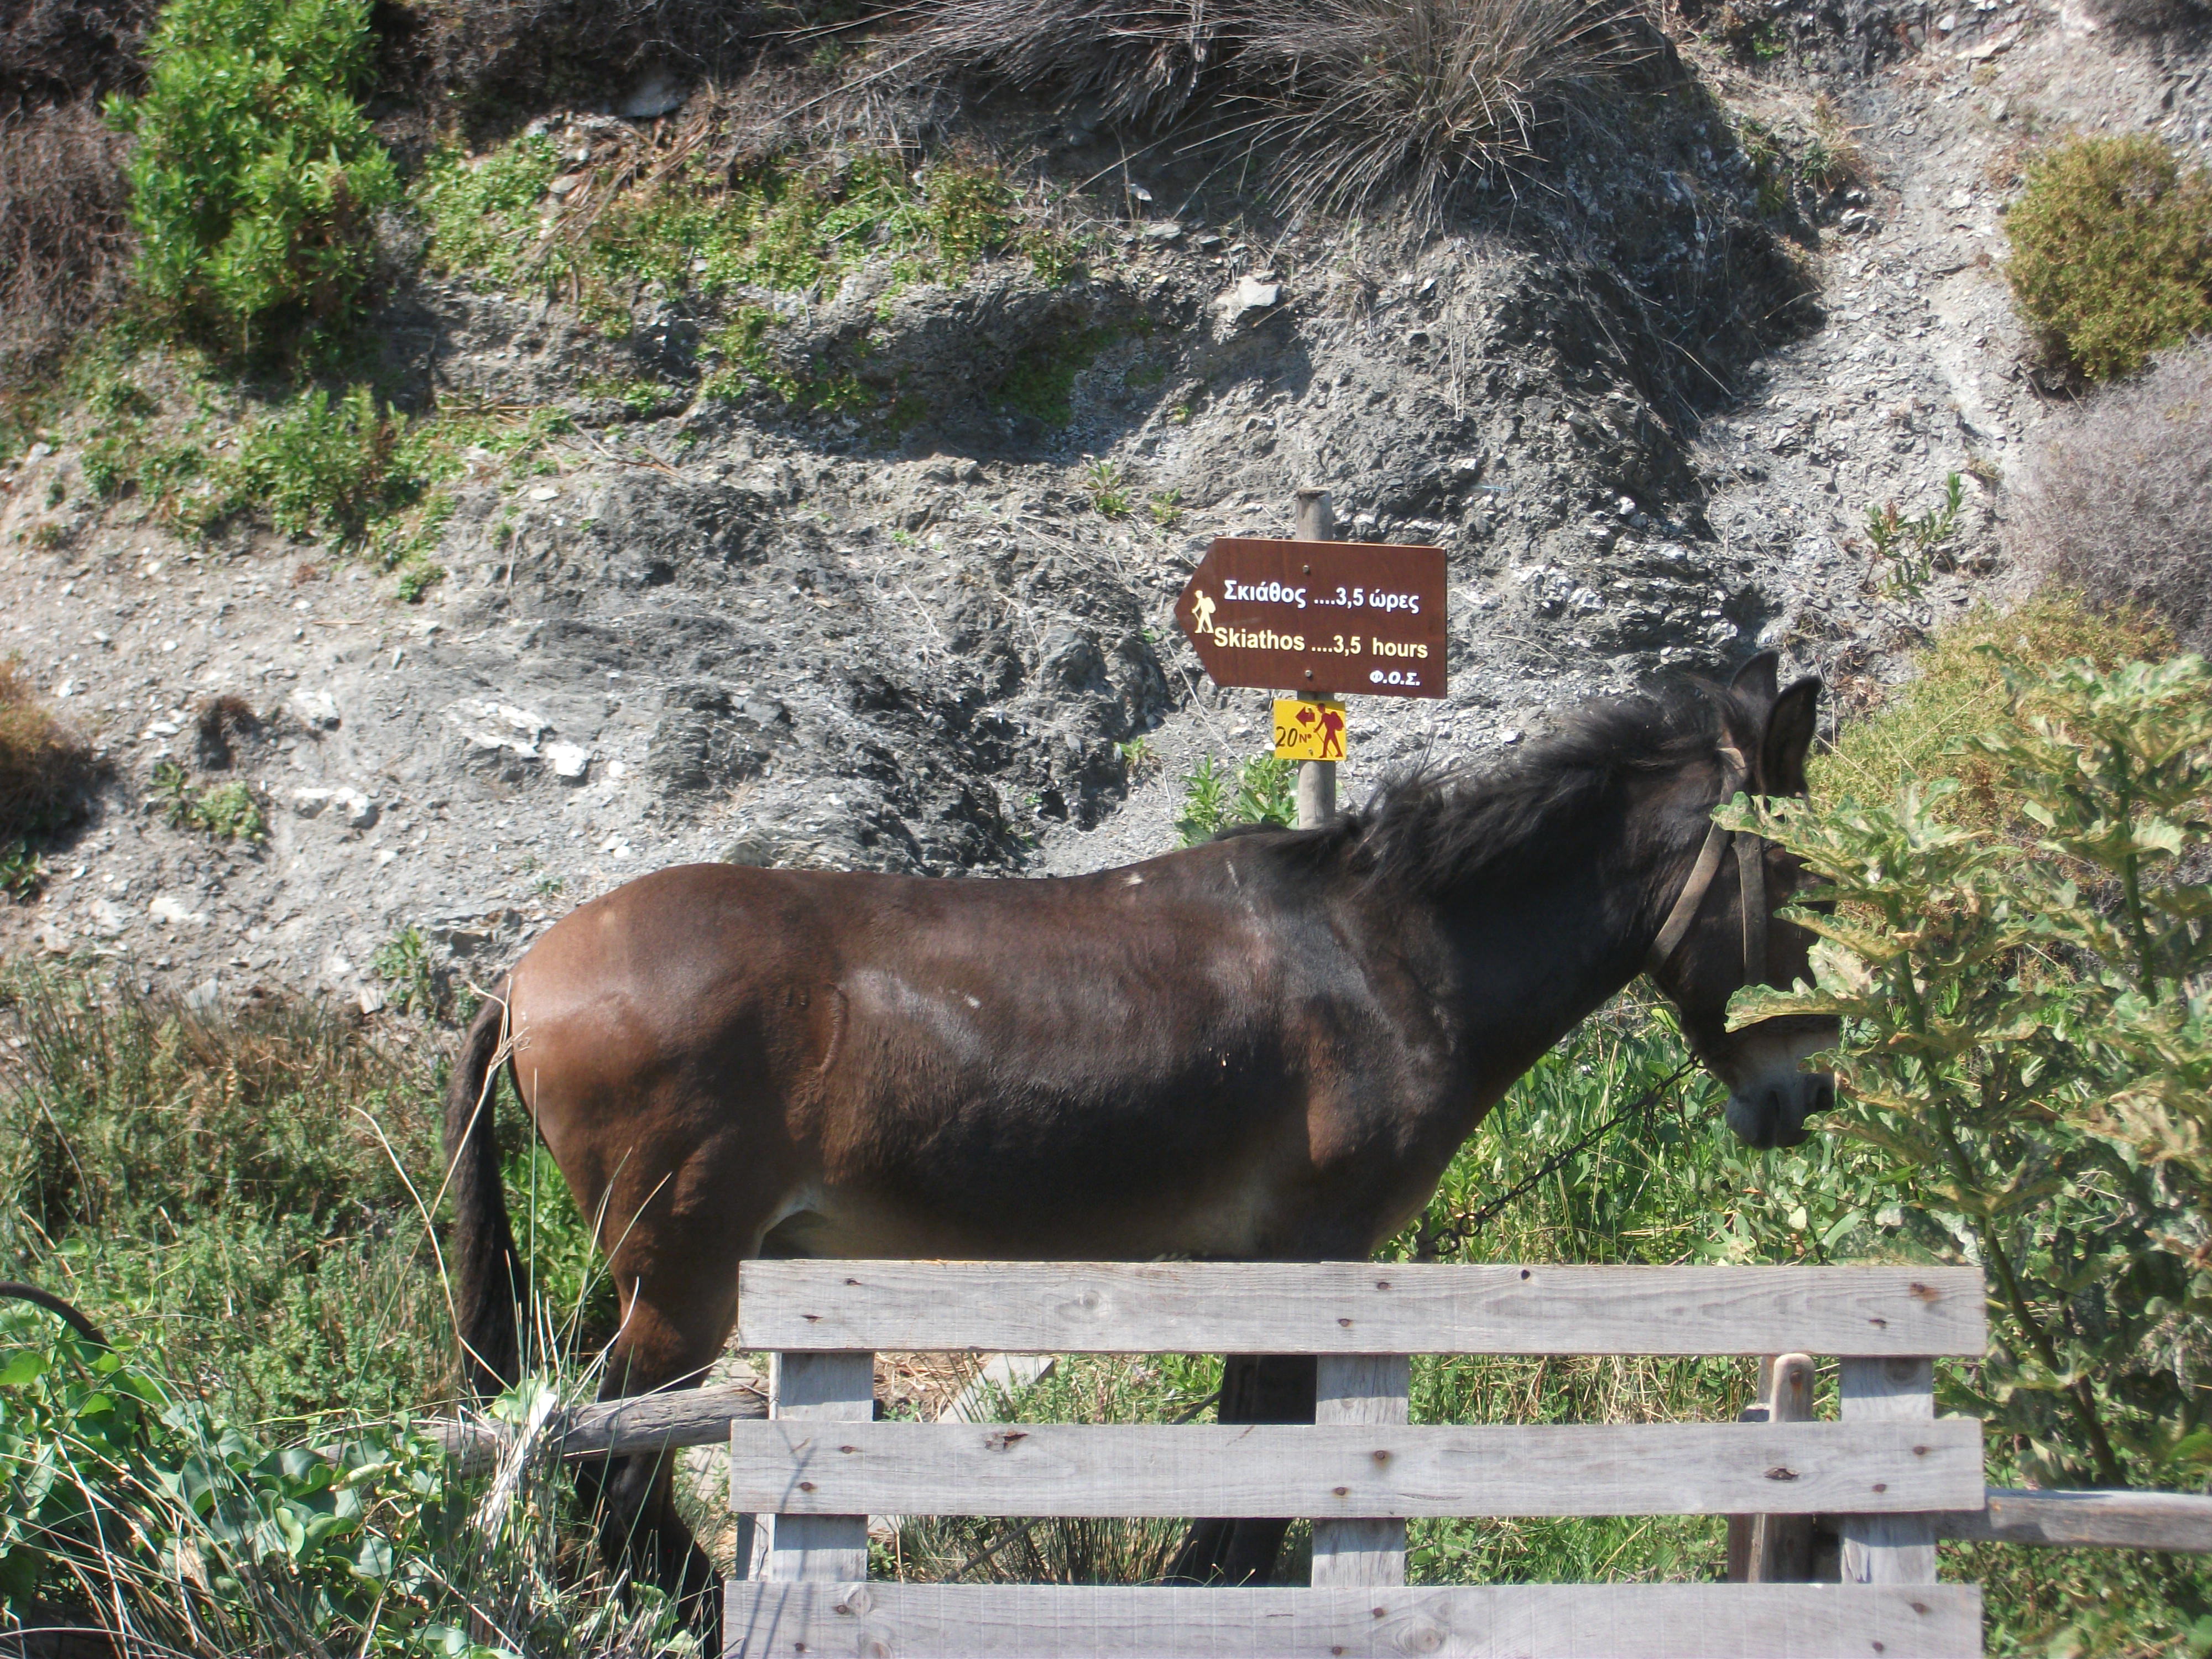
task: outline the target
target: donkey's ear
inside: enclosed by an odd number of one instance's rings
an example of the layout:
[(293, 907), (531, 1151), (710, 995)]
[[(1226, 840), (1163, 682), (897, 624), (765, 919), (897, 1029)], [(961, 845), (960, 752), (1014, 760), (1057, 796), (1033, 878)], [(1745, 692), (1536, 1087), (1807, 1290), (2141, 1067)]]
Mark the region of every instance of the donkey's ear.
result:
[(1771, 796), (1800, 796), (1808, 793), (1806, 760), (1817, 728), (1818, 704), (1823, 684), (1816, 677), (1797, 680), (1777, 696), (1760, 748), (1759, 781), (1764, 793)]
[(1756, 654), (1741, 665), (1732, 678), (1729, 687), (1731, 692), (1755, 699), (1761, 707), (1771, 704), (1777, 695), (1778, 681), (1778, 652), (1769, 650)]

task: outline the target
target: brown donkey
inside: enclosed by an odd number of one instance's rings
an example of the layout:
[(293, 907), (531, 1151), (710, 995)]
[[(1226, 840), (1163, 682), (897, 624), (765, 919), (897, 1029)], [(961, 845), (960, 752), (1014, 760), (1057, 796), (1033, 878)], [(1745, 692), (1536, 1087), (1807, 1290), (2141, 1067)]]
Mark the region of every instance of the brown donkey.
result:
[[(1697, 1058), (1732, 1090), (1728, 1120), (1753, 1146), (1794, 1145), (1832, 1083), (1800, 1063), (1836, 1036), (1832, 1022), (1770, 1022), (1729, 1033), (1724, 1005), (1747, 981), (1785, 984), (1806, 973), (1807, 934), (1770, 916), (1798, 874), (1780, 851), (1711, 826), (1711, 809), (1735, 793), (1802, 794), (1820, 686), (1808, 678), (1778, 691), (1771, 654), (1750, 662), (1729, 686), (1589, 705), (1486, 775), (1416, 775), (1322, 830), (1248, 831), (1121, 869), (1065, 880), (936, 879), (697, 865), (660, 871), (577, 908), (528, 951), (468, 1034), (447, 1109), (459, 1320), (471, 1382), (488, 1389), (514, 1379), (520, 1283), (489, 1101), (504, 1028), (512, 1084), (609, 1254), (622, 1311), (602, 1394), (625, 1395), (696, 1382), (733, 1328), (739, 1260), (765, 1255), (1030, 1259), (1362, 1259), (1420, 1212), (1452, 1154), (1524, 1069), (1642, 970), (1676, 1004)], [(604, 1480), (607, 1545), (713, 1620), (709, 1566), (672, 1510), (667, 1461), (638, 1456)], [(1224, 1417), (1311, 1417), (1312, 1367), (1268, 1360), (1231, 1370)], [(1197, 1576), (1264, 1574), (1280, 1540), (1280, 1522), (1200, 1527), (1181, 1565)]]

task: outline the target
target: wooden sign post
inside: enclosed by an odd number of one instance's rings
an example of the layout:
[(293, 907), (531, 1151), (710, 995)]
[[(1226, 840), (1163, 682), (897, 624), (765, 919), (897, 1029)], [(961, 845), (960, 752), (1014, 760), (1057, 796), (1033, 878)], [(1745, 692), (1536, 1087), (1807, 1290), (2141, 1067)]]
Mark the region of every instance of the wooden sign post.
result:
[[(1302, 700), (1347, 694), (1443, 697), (1447, 686), (1446, 558), (1442, 548), (1335, 542), (1329, 494), (1316, 487), (1298, 489), (1294, 538), (1216, 538), (1176, 603), (1176, 617), (1216, 684), (1286, 690)], [(1336, 760), (1302, 757), (1297, 792), (1299, 828), (1317, 827), (1335, 812)], [(1321, 718), (1341, 755), (1344, 723), (1332, 706)]]
[[(1299, 763), (1296, 794), (1297, 828), (1318, 828), (1335, 814), (1338, 762), (1332, 760), (1304, 760)], [(1314, 542), (1332, 542), (1334, 534), (1332, 498), (1327, 490), (1310, 485), (1297, 489), (1294, 540)]]

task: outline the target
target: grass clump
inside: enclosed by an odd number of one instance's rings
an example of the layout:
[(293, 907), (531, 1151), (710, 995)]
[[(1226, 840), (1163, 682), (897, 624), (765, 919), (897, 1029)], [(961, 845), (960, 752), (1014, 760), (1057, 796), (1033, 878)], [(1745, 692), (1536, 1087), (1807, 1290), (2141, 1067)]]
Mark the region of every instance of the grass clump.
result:
[(454, 150), (434, 158), (416, 195), (432, 229), (429, 258), (434, 265), (484, 285), (512, 288), (539, 283), (572, 295), (602, 324), (626, 322), (633, 300), (645, 290), (712, 297), (742, 288), (789, 292), (824, 291), (866, 258), (888, 257), (899, 281), (961, 282), (980, 260), (1012, 246), (1018, 227), (1013, 190), (996, 170), (947, 161), (914, 175), (897, 157), (872, 152), (802, 166), (775, 160), (727, 174), (688, 169), (660, 183), (612, 191), (611, 199), (563, 220), (548, 211), (560, 159), (550, 139), (524, 137), (474, 165)]
[(94, 771), (93, 754), (86, 743), (55, 716), (37, 692), (19, 659), (0, 658), (0, 848), (17, 847), (63, 828), (81, 813)]
[(2172, 649), (2172, 635), (2152, 617), (2137, 611), (2100, 611), (2084, 604), (2078, 592), (2046, 587), (2008, 613), (1984, 609), (1940, 633), (1917, 657), (1917, 675), (1875, 712), (1841, 727), (1832, 744), (1815, 752), (1808, 765), (1814, 799), (1885, 799), (1902, 786), (1941, 777), (1956, 778), (1960, 788), (1937, 809), (1947, 821), (1982, 830), (2017, 832), (2027, 822), (1996, 761), (1970, 748), (1968, 740), (2006, 718), (2009, 698), (2002, 665), (1992, 648), (2032, 661), (2057, 662), (2080, 657), (2106, 669), (2139, 657), (2162, 657)]
[(2212, 341), (2200, 341), (2166, 355), (2140, 379), (2104, 391), (2040, 437), (2016, 502), (2012, 540), (2030, 563), (2056, 582), (2075, 587), (2101, 609), (2153, 612), (2192, 649), (2212, 650)]
[(2006, 271), (2021, 308), (2067, 361), (2091, 380), (2106, 380), (2136, 372), (2153, 355), (2212, 326), (2212, 168), (2185, 168), (2168, 145), (2148, 135), (2077, 139), (2056, 149), (2030, 167), (2023, 195), (2007, 215), (2007, 233), (2014, 251)]
[(1133, 7), (1112, 0), (925, 0), (905, 9), (915, 21), (900, 41), (905, 73), (922, 82), (978, 77), (1032, 93), (1042, 87), (1101, 108), (1107, 121), (1160, 127), (1194, 116), (1218, 118), (1262, 167), (1290, 214), (1316, 207), (1358, 212), (1396, 197), (1419, 219), (1433, 221), (1469, 179), (1532, 153), (1537, 127), (1648, 53), (1655, 41), (1626, 8), (1598, 0), (1185, 0)]
[(1436, 221), (1468, 178), (1534, 152), (1537, 125), (1650, 52), (1650, 43), (1626, 9), (1586, 0), (1307, 0), (1302, 4), (1264, 8), (1241, 66), (1274, 108), (1260, 124), (1255, 149), (1277, 153), (1276, 184), (1290, 206), (1357, 212), (1394, 197), (1425, 222)]

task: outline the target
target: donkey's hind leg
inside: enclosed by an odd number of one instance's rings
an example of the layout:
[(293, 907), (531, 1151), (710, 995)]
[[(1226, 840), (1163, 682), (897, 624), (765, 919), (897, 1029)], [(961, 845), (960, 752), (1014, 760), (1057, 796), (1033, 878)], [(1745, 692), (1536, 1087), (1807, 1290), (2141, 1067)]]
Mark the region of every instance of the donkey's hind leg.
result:
[[(720, 1598), (713, 1562), (695, 1540), (675, 1505), (673, 1451), (612, 1458), (600, 1469), (586, 1463), (579, 1472), (578, 1488), (596, 1506), (602, 1556), (611, 1568), (628, 1571), (634, 1581), (654, 1583), (677, 1601), (686, 1625), (703, 1635), (707, 1654), (720, 1651)], [(599, 1394), (602, 1401), (700, 1384), (735, 1322), (735, 1261), (724, 1273), (679, 1277), (680, 1291), (654, 1297), (666, 1275), (641, 1282), (631, 1297), (621, 1332), (609, 1350)]]
[[(1192, 1583), (1265, 1583), (1272, 1580), (1289, 1522), (1287, 1518), (1209, 1518), (1194, 1522), (1167, 1573), (1170, 1582)], [(1311, 1424), (1315, 1419), (1317, 1392), (1317, 1364), (1314, 1356), (1233, 1355), (1226, 1357), (1217, 1420), (1222, 1423)]]

